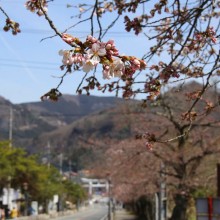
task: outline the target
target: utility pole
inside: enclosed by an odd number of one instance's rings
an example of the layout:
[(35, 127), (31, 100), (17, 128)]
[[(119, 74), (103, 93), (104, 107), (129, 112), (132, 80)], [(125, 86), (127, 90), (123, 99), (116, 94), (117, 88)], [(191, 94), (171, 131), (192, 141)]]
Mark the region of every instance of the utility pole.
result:
[(51, 160), (50, 162), (51, 152), (51, 148), (49, 140), (47, 146), (48, 150), (47, 148), (48, 152), (47, 151), (48, 155), (47, 158), (48, 156), (48, 161), (47, 166), (48, 164), (48, 169), (50, 169), (50, 164)]
[(155, 194), (155, 220), (159, 220), (159, 196), (157, 191)]
[(165, 175), (164, 176), (163, 171), (165, 170), (165, 166), (162, 162), (160, 165), (160, 170), (161, 172), (160, 177), (160, 181), (159, 198), (158, 205), (159, 211), (158, 220), (165, 220), (167, 215), (167, 205), (166, 190)]
[(111, 210), (112, 212), (111, 208), (112, 210), (111, 203), (111, 198), (112, 200), (111, 195), (111, 180), (109, 176), (107, 180), (108, 182), (108, 220), (111, 220), (112, 219), (112, 215)]
[(166, 189), (165, 174), (163, 174), (164, 168), (165, 170), (165, 166), (161, 161), (160, 167), (160, 171), (159, 186), (159, 190), (156, 194), (155, 192), (155, 219), (158, 220), (163, 220), (167, 219), (167, 206)]
[(13, 111), (12, 107), (10, 107), (9, 116), (9, 147), (12, 147), (12, 141), (13, 127)]
[(69, 160), (69, 178), (71, 181), (71, 175), (72, 167), (72, 163), (70, 159)]
[(218, 163), (217, 166), (217, 197), (220, 197), (220, 163)]
[[(13, 131), (12, 133), (13, 129), (13, 111), (12, 107), (10, 107), (9, 114), (9, 148), (12, 148), (12, 137)], [(8, 211), (10, 208), (10, 197), (11, 181), (11, 177), (9, 174), (8, 178), (7, 191), (7, 201)]]
[(60, 156), (60, 173), (62, 176), (63, 172), (63, 153), (61, 153)]

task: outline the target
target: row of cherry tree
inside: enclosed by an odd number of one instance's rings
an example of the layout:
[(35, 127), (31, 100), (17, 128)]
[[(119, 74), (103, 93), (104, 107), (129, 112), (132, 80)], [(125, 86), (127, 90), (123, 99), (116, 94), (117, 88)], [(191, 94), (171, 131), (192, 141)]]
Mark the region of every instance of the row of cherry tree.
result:
[[(117, 110), (122, 113), (120, 123), (131, 124), (131, 133), (136, 131), (142, 135), (137, 135), (137, 139), (131, 138), (120, 141), (109, 146), (106, 152), (106, 157), (102, 161), (97, 161), (97, 174), (103, 174), (112, 180), (112, 193), (115, 198), (126, 203), (133, 203), (135, 211), (137, 207), (144, 207), (139, 214), (145, 213), (145, 219), (152, 219), (146, 216), (155, 216), (155, 209), (150, 209), (156, 205), (155, 196), (161, 192), (161, 187), (166, 186), (166, 190), (167, 204), (167, 210), (169, 211), (171, 220), (181, 219), (182, 220), (191, 219), (189, 215), (195, 219), (195, 198), (202, 197), (216, 196), (216, 166), (219, 162), (220, 144), (218, 134), (220, 130), (219, 123), (219, 108), (212, 112), (205, 117), (195, 120), (191, 128), (191, 132), (187, 133), (190, 121), (182, 121), (180, 114), (183, 110), (187, 109), (193, 101), (184, 100), (184, 96), (174, 92), (181, 88), (176, 88), (162, 95), (152, 107), (141, 111), (136, 107), (126, 105)], [(165, 140), (171, 136), (178, 137), (171, 142), (155, 143), (153, 147), (147, 142), (148, 151), (140, 136), (146, 135), (154, 138), (152, 132), (160, 138)], [(190, 93), (194, 88), (198, 89), (202, 86), (194, 83), (183, 88), (186, 93)], [(213, 89), (207, 98), (213, 101), (219, 97)], [(200, 102), (195, 110), (202, 113), (207, 104)], [(145, 205), (151, 200), (151, 206), (146, 207), (140, 203), (144, 194), (146, 196)], [(141, 133), (145, 128), (150, 132), (143, 134)], [(102, 141), (97, 141), (96, 145), (104, 145)], [(108, 139), (106, 145), (109, 145)]]

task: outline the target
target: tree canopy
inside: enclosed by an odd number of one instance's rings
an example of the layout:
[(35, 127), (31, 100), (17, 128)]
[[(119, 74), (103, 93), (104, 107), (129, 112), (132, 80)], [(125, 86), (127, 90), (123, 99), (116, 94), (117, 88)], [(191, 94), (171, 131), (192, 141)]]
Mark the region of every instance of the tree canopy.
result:
[[(187, 100), (183, 100), (183, 95), (169, 91), (153, 106), (145, 111), (137, 113), (135, 109), (124, 107), (120, 112), (126, 112), (137, 116), (132, 124), (134, 128), (142, 130), (143, 128), (153, 132), (157, 135), (166, 139), (171, 135), (179, 137), (171, 142), (159, 143), (155, 143), (153, 148), (149, 142), (144, 146), (142, 141), (129, 138), (116, 143), (112, 143), (106, 151), (106, 154), (100, 166), (100, 160), (95, 170), (97, 174), (106, 176), (107, 172), (111, 179), (113, 187), (112, 192), (117, 199), (126, 202), (138, 201), (144, 195), (152, 201), (155, 197), (155, 193), (160, 193), (162, 185), (166, 193), (166, 197), (170, 206), (170, 210), (172, 214), (170, 219), (174, 220), (179, 219), (183, 220), (190, 219), (188, 215), (190, 210), (193, 206), (193, 199), (199, 196), (204, 197), (214, 196), (216, 189), (216, 164), (218, 161), (220, 151), (219, 138), (218, 134), (220, 129), (218, 111), (212, 112), (204, 118), (195, 120), (192, 126), (190, 134), (183, 135), (189, 125), (188, 121), (183, 122), (178, 116), (180, 112), (190, 104)], [(185, 90), (189, 92), (193, 85), (196, 87), (196, 84), (190, 84)], [(198, 113), (205, 106), (197, 105)], [(209, 94), (211, 99), (214, 99), (213, 90)], [(152, 136), (149, 132), (147, 135)]]
[[(194, 91), (190, 96), (194, 101), (185, 114), (185, 118), (193, 121), (194, 115), (191, 110), (201, 98), (206, 91), (208, 87), (218, 84), (219, 66), (219, 22), (220, 6), (218, 1), (212, 0), (195, 0), (191, 1), (185, 0), (125, 0), (121, 1), (115, 0), (107, 0), (81, 1), (78, 5), (68, 4), (66, 9), (77, 8), (78, 12), (74, 11), (72, 18), (74, 23), (64, 31), (60, 31), (56, 25), (55, 21), (50, 18), (50, 6), (56, 1), (36, 0), (32, 0), (25, 3), (26, 9), (44, 18), (48, 22), (48, 26), (53, 30), (55, 35), (42, 40), (54, 37), (58, 37), (67, 44), (68, 49), (58, 52), (62, 57), (62, 64), (60, 67), (64, 72), (61, 76), (60, 83), (43, 96), (42, 99), (48, 99), (57, 100), (61, 94), (59, 88), (67, 74), (82, 70), (83, 74), (77, 89), (78, 94), (85, 93), (89, 95), (91, 90), (95, 89), (104, 92), (108, 91), (121, 95), (125, 98), (132, 98), (142, 94), (143, 100), (155, 100), (166, 85), (171, 85), (178, 82), (183, 83), (192, 79), (201, 79), (203, 83), (203, 88), (198, 91)], [(124, 21), (123, 24), (125, 32), (134, 32), (134, 36), (138, 39), (140, 35), (146, 37), (146, 45), (134, 45), (136, 46), (145, 47), (146, 51), (142, 58), (138, 58), (132, 55), (132, 46), (130, 55), (122, 55), (115, 44), (113, 39), (105, 40), (108, 33), (117, 23), (122, 21), (121, 17)], [(0, 10), (6, 16), (6, 22), (3, 28), (6, 31), (11, 31), (15, 35), (21, 32), (22, 25), (10, 18), (6, 11), (0, 6)], [(90, 25), (90, 34), (84, 39), (80, 39), (67, 33), (76, 27), (84, 23)], [(208, 103), (207, 108), (212, 109), (217, 103)], [(109, 23), (103, 22), (107, 17), (112, 19)], [(102, 83), (101, 78), (107, 80)]]
[(87, 195), (82, 187), (77, 184), (72, 183), (70, 180), (64, 180), (57, 169), (51, 166), (49, 167), (45, 165), (39, 164), (35, 155), (28, 156), (26, 152), (22, 149), (8, 146), (8, 142), (0, 142), (0, 189), (7, 188), (9, 183), (12, 188), (19, 189), (23, 192), (27, 191), (32, 200), (35, 200), (42, 204), (47, 200), (52, 199), (55, 194), (62, 196), (65, 192), (68, 196), (68, 199), (73, 202), (76, 203), (77, 200), (81, 201), (85, 199)]

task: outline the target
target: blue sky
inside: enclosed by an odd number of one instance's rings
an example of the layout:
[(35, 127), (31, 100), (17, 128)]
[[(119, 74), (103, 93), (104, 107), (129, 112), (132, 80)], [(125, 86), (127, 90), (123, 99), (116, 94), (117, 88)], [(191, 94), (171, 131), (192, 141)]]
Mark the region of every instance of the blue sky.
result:
[[(41, 41), (41, 39), (54, 35), (44, 18), (37, 15), (26, 10), (24, 6), (25, 1), (17, 0), (0, 0), (0, 4), (12, 19), (20, 23), (21, 33), (16, 36), (2, 30), (3, 26), (2, 20), (5, 20), (5, 16), (0, 12), (0, 49), (0, 72), (1, 78), (0, 95), (7, 99), (13, 103), (19, 103), (40, 101), (40, 96), (47, 92), (52, 88), (56, 87), (59, 81), (58, 77), (64, 73), (59, 70), (61, 63), (61, 58), (57, 52), (61, 49), (69, 49), (68, 45), (63, 42), (60, 38), (56, 37)], [(105, 40), (114, 39), (115, 43), (121, 54), (134, 55), (141, 57), (148, 47), (146, 39), (142, 36), (137, 38), (133, 34), (125, 33), (122, 22), (118, 25), (107, 35)], [(49, 16), (54, 22), (55, 25), (61, 32), (72, 25), (77, 22), (70, 17), (77, 13), (77, 9), (71, 8), (67, 9), (66, 4), (81, 2), (76, 0), (56, 0), (50, 4), (48, 12)], [(76, 72), (67, 76), (59, 90), (64, 94), (71, 94), (75, 95), (76, 88), (83, 74), (79, 72)], [(90, 32), (89, 23), (84, 23), (71, 30), (72, 35), (79, 37), (83, 40)], [(103, 17), (102, 22), (108, 24), (111, 22), (109, 15)], [(93, 95), (103, 95), (102, 93), (94, 92)], [(111, 94), (104, 94), (109, 96)]]

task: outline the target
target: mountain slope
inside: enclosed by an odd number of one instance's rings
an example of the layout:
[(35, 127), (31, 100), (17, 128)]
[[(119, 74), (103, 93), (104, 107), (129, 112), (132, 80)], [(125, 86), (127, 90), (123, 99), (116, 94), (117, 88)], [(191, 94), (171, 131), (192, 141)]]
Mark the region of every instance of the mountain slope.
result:
[(57, 102), (53, 102), (49, 101), (29, 103), (22, 104), (24, 107), (33, 112), (39, 117), (51, 124), (57, 126), (68, 124), (84, 116), (92, 113), (98, 111), (112, 107), (118, 105), (116, 104), (123, 101), (119, 98), (113, 97), (101, 97), (81, 95), (77, 96), (67, 95), (63, 95)]
[[(172, 113), (179, 123), (187, 124), (188, 122), (181, 119), (181, 114), (187, 111), (194, 101), (187, 101), (186, 93), (192, 92), (196, 89), (200, 89), (202, 86), (196, 83), (192, 83), (181, 88), (173, 88), (163, 95), (158, 100), (158, 104), (151, 106), (150, 102), (147, 109), (140, 108), (141, 101), (127, 101), (121, 102), (115, 107), (110, 108), (90, 114), (57, 129), (43, 134), (34, 139), (30, 146), (36, 152), (42, 152), (44, 153), (48, 143), (50, 143), (52, 157), (56, 160), (57, 156), (62, 153), (65, 155), (65, 161), (78, 161), (77, 163), (78, 168), (90, 163), (100, 157), (102, 157), (102, 153), (111, 145), (125, 139), (135, 138), (135, 135), (139, 133), (153, 133), (158, 136), (163, 135), (163, 138), (178, 136), (178, 131), (170, 128), (170, 121), (165, 116), (169, 111), (173, 111)], [(220, 120), (218, 108), (208, 117), (209, 122)], [(205, 103), (203, 99), (198, 104), (197, 110), (202, 111), (205, 107)], [(214, 98), (214, 91), (209, 91), (208, 98)], [(165, 104), (160, 100), (163, 100), (168, 106), (162, 106)], [(176, 91), (182, 90), (182, 94)]]
[[(15, 146), (21, 146), (27, 149), (31, 153), (41, 154), (42, 157), (48, 157), (49, 151), (51, 159), (56, 163), (60, 163), (57, 160), (59, 154), (63, 153), (65, 162), (69, 160), (77, 164), (76, 167), (83, 167), (86, 163), (88, 164), (97, 158), (102, 156), (103, 151), (111, 145), (125, 139), (134, 138), (136, 134), (145, 132), (154, 133), (159, 136), (168, 128), (167, 123), (162, 116), (166, 111), (161, 110), (162, 106), (162, 102), (158, 98), (158, 106), (151, 106), (150, 102), (147, 109), (140, 109), (141, 101), (127, 101), (113, 97), (75, 96), (65, 95), (57, 102), (53, 102), (47, 101), (43, 102), (27, 103), (18, 105), (14, 105), (3, 98), (0, 99), (0, 104), (2, 107), (0, 111), (0, 127), (1, 131), (0, 136), (1, 139), (8, 139), (9, 123), (9, 109), (13, 107), (13, 141)], [(182, 124), (181, 114), (187, 110), (193, 101), (187, 102), (187, 97), (183, 95), (201, 87), (198, 83), (194, 83), (181, 87), (170, 89), (166, 94), (160, 97), (175, 109), (175, 115)], [(211, 115), (212, 119), (219, 120), (219, 111), (217, 108)], [(204, 102), (199, 102), (197, 107), (201, 110), (205, 108)], [(209, 91), (209, 98), (218, 97), (213, 91)], [(156, 116), (159, 111), (161, 116)], [(182, 90), (182, 94), (176, 91)]]
[[(9, 136), (10, 122), (12, 126), (13, 140), (14, 145), (21, 146), (25, 148), (31, 145), (33, 139), (43, 134), (54, 130), (60, 127), (63, 127), (91, 113), (115, 106), (123, 100), (115, 97), (110, 97), (80, 96), (63, 95), (58, 102), (53, 102), (49, 101), (28, 103), (20, 104), (14, 104), (0, 96), (0, 139), (8, 139)], [(12, 109), (13, 114), (10, 117), (10, 109)]]

